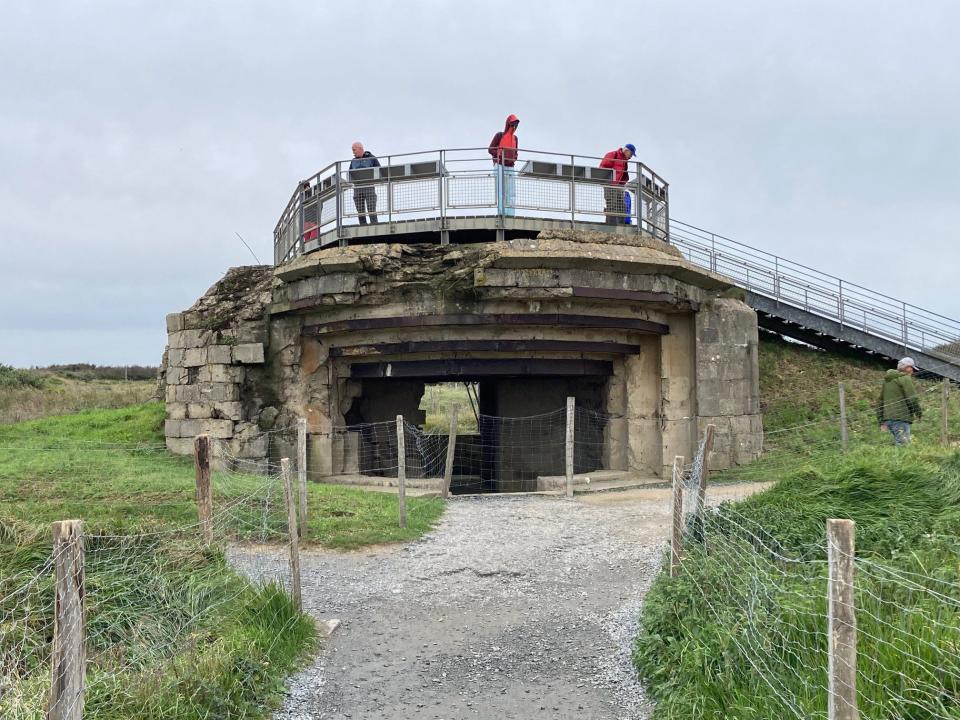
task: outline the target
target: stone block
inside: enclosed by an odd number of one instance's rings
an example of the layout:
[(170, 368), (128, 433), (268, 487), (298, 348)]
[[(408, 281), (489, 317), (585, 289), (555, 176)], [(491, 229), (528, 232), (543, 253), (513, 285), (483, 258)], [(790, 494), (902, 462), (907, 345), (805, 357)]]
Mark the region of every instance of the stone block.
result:
[(180, 385), (174, 386), (175, 392), (174, 401), (187, 403), (194, 402), (199, 402), (201, 398), (199, 389), (197, 385)]
[(177, 401), (176, 393), (177, 387), (172, 385), (167, 384), (164, 389), (165, 397), (165, 403), (171, 403)]
[(200, 433), (200, 421), (187, 419), (181, 420), (175, 420), (169, 419), (165, 421), (165, 435), (168, 437), (193, 438)]
[(172, 420), (179, 420), (187, 418), (187, 405), (183, 403), (172, 402), (168, 402), (166, 406), (167, 417)]
[(234, 421), (240, 421), (243, 417), (243, 408), (241, 402), (213, 402), (213, 416)]
[(166, 327), (168, 333), (177, 332), (184, 329), (182, 313), (172, 313), (166, 315)]
[(232, 347), (228, 345), (212, 345), (207, 347), (207, 362), (214, 364), (222, 364), (227, 365), (232, 363)]
[(196, 367), (204, 365), (207, 363), (207, 348), (203, 347), (196, 348), (189, 348), (185, 350), (183, 363), (184, 367)]
[(195, 402), (201, 401), (206, 402), (230, 402), (239, 400), (239, 387), (234, 383), (216, 383), (208, 382), (193, 386), (187, 386), (198, 388), (197, 396)]
[(200, 434), (206, 434), (213, 438), (226, 439), (233, 437), (234, 431), (234, 424), (232, 420), (218, 419), (206, 419), (204, 420), (199, 420)]
[(259, 364), (264, 362), (264, 347), (262, 343), (248, 343), (234, 346), (232, 355), (234, 363), (247, 364)]
[(236, 455), (241, 458), (261, 458), (267, 456), (269, 448), (269, 435), (265, 434), (257, 436), (240, 441), (236, 450)]
[(725, 399), (721, 398), (719, 402), (719, 414), (725, 416), (737, 415), (743, 412), (746, 404), (744, 399)]
[(244, 368), (231, 365), (209, 365), (210, 377), (210, 382), (219, 383), (243, 383), (245, 372)]
[(168, 450), (175, 455), (192, 456), (194, 452), (194, 443), (193, 438), (168, 437), (166, 439), (166, 446)]
[(187, 406), (187, 416), (192, 419), (207, 419), (212, 417), (212, 406), (206, 403), (189, 403)]
[(200, 347), (204, 344), (207, 331), (201, 330), (183, 330), (167, 334), (170, 348), (191, 348)]
[(183, 385), (188, 383), (188, 373), (185, 367), (168, 366), (166, 371), (165, 380), (168, 386), (179, 385)]
[(167, 353), (167, 362), (168, 366), (176, 366), (183, 367), (184, 348), (168, 348)]

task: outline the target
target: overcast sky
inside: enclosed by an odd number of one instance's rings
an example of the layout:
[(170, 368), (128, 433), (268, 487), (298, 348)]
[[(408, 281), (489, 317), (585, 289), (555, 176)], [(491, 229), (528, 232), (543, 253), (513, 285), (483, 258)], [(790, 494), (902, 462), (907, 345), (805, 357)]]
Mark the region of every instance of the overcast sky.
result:
[(671, 215), (960, 319), (960, 202), (960, 3), (927, 1), (575, 2), (233, 2), (31, 2), (11, 0), (0, 13), (0, 362), (22, 366), (66, 362), (157, 364), (165, 343), (164, 314), (188, 308), (228, 267), (252, 261), (234, 231), (244, 236), (262, 260), (270, 261), (274, 225), (297, 180), (348, 154), (351, 141), (361, 138), (377, 155), (439, 147), (485, 145), (509, 112), (521, 116), (520, 146), (593, 155), (633, 141), (640, 157), (671, 182)]

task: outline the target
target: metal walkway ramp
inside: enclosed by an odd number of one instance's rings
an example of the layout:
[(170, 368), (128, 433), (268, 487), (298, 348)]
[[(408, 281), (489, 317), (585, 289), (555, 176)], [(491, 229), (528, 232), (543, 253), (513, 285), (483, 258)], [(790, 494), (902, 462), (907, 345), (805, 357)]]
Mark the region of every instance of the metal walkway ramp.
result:
[(960, 382), (960, 322), (702, 229), (670, 218), (670, 241), (693, 263), (726, 277), (746, 291), (746, 302), (757, 311), (760, 327), (834, 352), (858, 355), (877, 356), (891, 360), (910, 354), (924, 373)]

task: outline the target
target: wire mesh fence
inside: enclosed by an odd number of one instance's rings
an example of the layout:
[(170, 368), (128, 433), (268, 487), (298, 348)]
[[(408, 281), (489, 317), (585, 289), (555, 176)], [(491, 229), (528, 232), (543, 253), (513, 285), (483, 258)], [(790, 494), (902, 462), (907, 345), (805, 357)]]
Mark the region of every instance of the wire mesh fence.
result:
[[(960, 584), (956, 581), (956, 567), (960, 567), (960, 551), (947, 551), (941, 567), (923, 566), (918, 556), (879, 560), (854, 552), (852, 521), (828, 521), (823, 541), (796, 546), (796, 537), (786, 542), (762, 522), (741, 513), (730, 503), (710, 506), (700, 492), (703, 473), (709, 466), (709, 447), (705, 436), (692, 462), (675, 466), (674, 509), (683, 508), (675, 514), (671, 572), (692, 595), (699, 616), (727, 649), (722, 660), (723, 686), (731, 688), (730, 703), (737, 703), (735, 693), (752, 686), (764, 689), (750, 696), (750, 713), (762, 710), (765, 717), (826, 718), (899, 718), (950, 719), (960, 717)], [(844, 546), (834, 528), (835, 523), (849, 524), (849, 546)]]

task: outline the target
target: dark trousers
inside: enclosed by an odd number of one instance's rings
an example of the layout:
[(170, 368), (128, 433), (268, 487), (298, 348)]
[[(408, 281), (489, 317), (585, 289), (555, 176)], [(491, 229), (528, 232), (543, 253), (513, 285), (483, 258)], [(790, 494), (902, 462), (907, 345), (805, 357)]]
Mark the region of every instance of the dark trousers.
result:
[(376, 212), (377, 204), (377, 196), (375, 190), (371, 187), (355, 189), (353, 197), (354, 203), (359, 216), (359, 220), (360, 224), (367, 224), (367, 214), (369, 214), (371, 224), (378, 223)]
[(604, 192), (606, 223), (614, 225), (620, 224), (624, 224), (624, 218), (626, 214), (626, 210), (624, 198), (624, 188), (621, 186), (604, 186)]

